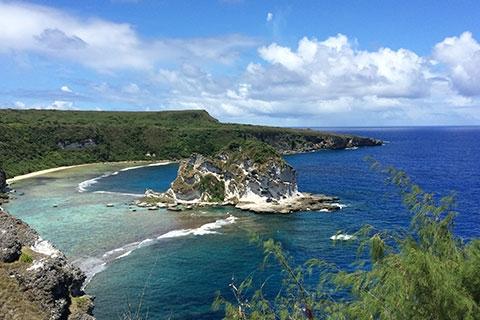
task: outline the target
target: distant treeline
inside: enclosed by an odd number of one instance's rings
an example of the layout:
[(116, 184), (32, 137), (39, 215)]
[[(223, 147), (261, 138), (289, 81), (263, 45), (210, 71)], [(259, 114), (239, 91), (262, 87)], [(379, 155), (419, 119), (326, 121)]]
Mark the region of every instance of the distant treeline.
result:
[(0, 168), (4, 169), (9, 177), (34, 171), (60, 166), (94, 162), (137, 160), (178, 159), (187, 157), (194, 152), (211, 155), (234, 140), (258, 140), (270, 144), (280, 152), (295, 152), (326, 148), (344, 148), (351, 145), (376, 145), (378, 141), (370, 139), (308, 130), (221, 123), (203, 110), (150, 112), (108, 112), (86, 111), (30, 110), (17, 110), (5, 109), (0, 111)]

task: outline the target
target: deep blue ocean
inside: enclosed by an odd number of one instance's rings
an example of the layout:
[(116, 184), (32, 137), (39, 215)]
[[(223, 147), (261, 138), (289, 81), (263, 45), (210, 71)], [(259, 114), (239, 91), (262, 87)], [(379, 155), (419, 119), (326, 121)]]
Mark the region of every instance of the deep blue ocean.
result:
[[(256, 215), (229, 208), (209, 209), (179, 213), (163, 211), (128, 211), (128, 198), (101, 198), (113, 195), (94, 192), (103, 191), (118, 193), (141, 194), (147, 188), (165, 190), (176, 175), (177, 164), (123, 171), (100, 179), (83, 193), (72, 192), (65, 207), (71, 219), (63, 219), (59, 212), (56, 217), (66, 234), (60, 233), (50, 215), (39, 216), (29, 212), (24, 199), (17, 200), (8, 209), (39, 229), (40, 233), (77, 261), (86, 255), (102, 257), (102, 253), (134, 240), (154, 239), (121, 257), (107, 261), (103, 271), (96, 274), (86, 288), (88, 293), (96, 295), (96, 315), (99, 320), (118, 319), (129, 301), (135, 308), (141, 300), (143, 314), (148, 314), (148, 319), (220, 319), (223, 314), (210, 310), (217, 290), (227, 297), (231, 297), (228, 286), (233, 277), (237, 282), (252, 274), (257, 281), (263, 281), (268, 273), (270, 277), (264, 289), (269, 295), (278, 291), (278, 269), (274, 267), (265, 271), (258, 270), (263, 258), (261, 250), (249, 241), (251, 233), (278, 240), (299, 264), (313, 257), (323, 259), (342, 268), (350, 268), (355, 259), (358, 242), (333, 243), (329, 238), (338, 232), (352, 233), (368, 223), (378, 229), (396, 230), (408, 227), (411, 215), (403, 208), (396, 188), (385, 183), (385, 176), (370, 169), (364, 156), (372, 156), (384, 165), (392, 165), (407, 172), (413, 181), (429, 192), (435, 192), (440, 196), (456, 193), (458, 215), (455, 221), (455, 233), (466, 241), (480, 235), (480, 127), (403, 127), (399, 128), (329, 128), (325, 130), (368, 136), (384, 140), (385, 146), (359, 148), (355, 150), (335, 150), (287, 156), (286, 160), (297, 170), (300, 191), (336, 195), (346, 207), (335, 213), (307, 212), (290, 215)], [(69, 190), (84, 178), (71, 177), (62, 188)], [(44, 188), (58, 180), (38, 180), (38, 188)], [(81, 210), (88, 198), (92, 205), (88, 215)], [(25, 185), (26, 194), (37, 192), (41, 195), (40, 189)], [(115, 202), (115, 210), (108, 211), (103, 204), (107, 201)], [(94, 206), (94, 201), (101, 202), (102, 206)], [(94, 179), (98, 173), (85, 176)]]

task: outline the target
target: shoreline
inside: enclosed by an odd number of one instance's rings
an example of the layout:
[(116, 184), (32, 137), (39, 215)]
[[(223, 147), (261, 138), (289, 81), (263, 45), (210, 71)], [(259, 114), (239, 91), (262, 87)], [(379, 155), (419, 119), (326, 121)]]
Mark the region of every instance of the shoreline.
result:
[[(99, 162), (79, 164), (79, 165), (64, 166), (47, 169), (36, 171), (26, 174), (13, 177), (6, 180), (7, 184), (11, 185), (16, 182), (36, 177), (60, 171), (82, 167), (91, 165), (108, 164), (139, 164), (143, 163), (146, 165), (152, 165), (150, 164), (159, 165), (173, 163), (176, 161), (166, 160), (153, 161), (143, 160), (128, 160), (130, 161), (107, 162)], [(137, 167), (142, 167), (145, 165), (141, 165)]]

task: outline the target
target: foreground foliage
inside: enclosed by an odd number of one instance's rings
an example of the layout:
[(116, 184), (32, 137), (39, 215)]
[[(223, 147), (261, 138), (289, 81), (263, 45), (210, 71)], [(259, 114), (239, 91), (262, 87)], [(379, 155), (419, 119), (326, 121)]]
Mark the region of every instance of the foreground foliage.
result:
[[(274, 297), (267, 297), (262, 288), (254, 290), (251, 276), (240, 284), (230, 284), (235, 300), (229, 301), (219, 296), (213, 304), (216, 309), (223, 307), (225, 311), (225, 319), (480, 319), (480, 239), (465, 243), (452, 232), (455, 215), (453, 195), (437, 199), (435, 195), (424, 191), (412, 182), (404, 172), (391, 168), (383, 168), (373, 160), (371, 166), (388, 174), (390, 182), (398, 186), (406, 208), (413, 214), (409, 231), (394, 234), (378, 231), (370, 226), (363, 227), (356, 235), (360, 240), (358, 261), (353, 272), (337, 270), (335, 266), (319, 259), (312, 259), (301, 265), (295, 265), (292, 258), (283, 250), (281, 244), (271, 239), (261, 243), (267, 261), (272, 258), (280, 265), (283, 275), (282, 290)], [(313, 275), (319, 278), (311, 282)]]

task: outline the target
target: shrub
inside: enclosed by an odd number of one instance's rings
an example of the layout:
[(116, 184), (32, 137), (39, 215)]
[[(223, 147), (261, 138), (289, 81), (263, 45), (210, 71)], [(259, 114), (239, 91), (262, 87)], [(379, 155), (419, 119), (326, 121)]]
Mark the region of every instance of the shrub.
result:
[(206, 175), (201, 177), (199, 184), (199, 187), (202, 192), (207, 192), (210, 196), (210, 200), (213, 202), (219, 202), (224, 201), (225, 193), (225, 185), (223, 181), (218, 180), (215, 176), (211, 174)]
[(26, 252), (22, 250), (22, 252), (19, 259), (21, 261), (19, 262), (26, 263), (32, 263), (33, 261), (33, 257)]
[[(319, 259), (311, 259), (301, 265), (295, 265), (289, 254), (283, 250), (281, 244), (271, 239), (260, 243), (266, 259), (273, 258), (281, 268), (283, 276), (282, 289), (273, 300), (265, 297), (261, 288), (252, 292), (252, 277), (247, 279), (238, 285), (233, 282), (230, 286), (236, 300), (232, 302), (218, 296), (214, 303), (214, 308), (224, 307), (226, 319), (406, 319), (480, 319), (480, 239), (465, 243), (453, 234), (452, 229), (455, 215), (453, 195), (439, 199), (412, 183), (405, 172), (390, 168), (384, 168), (372, 160), (373, 167), (389, 175), (389, 181), (398, 187), (406, 208), (413, 214), (409, 231), (403, 234), (394, 234), (378, 231), (368, 225), (355, 234), (361, 239), (357, 268), (350, 272), (338, 269), (333, 265)], [(310, 275), (318, 275), (318, 281), (310, 282)]]

